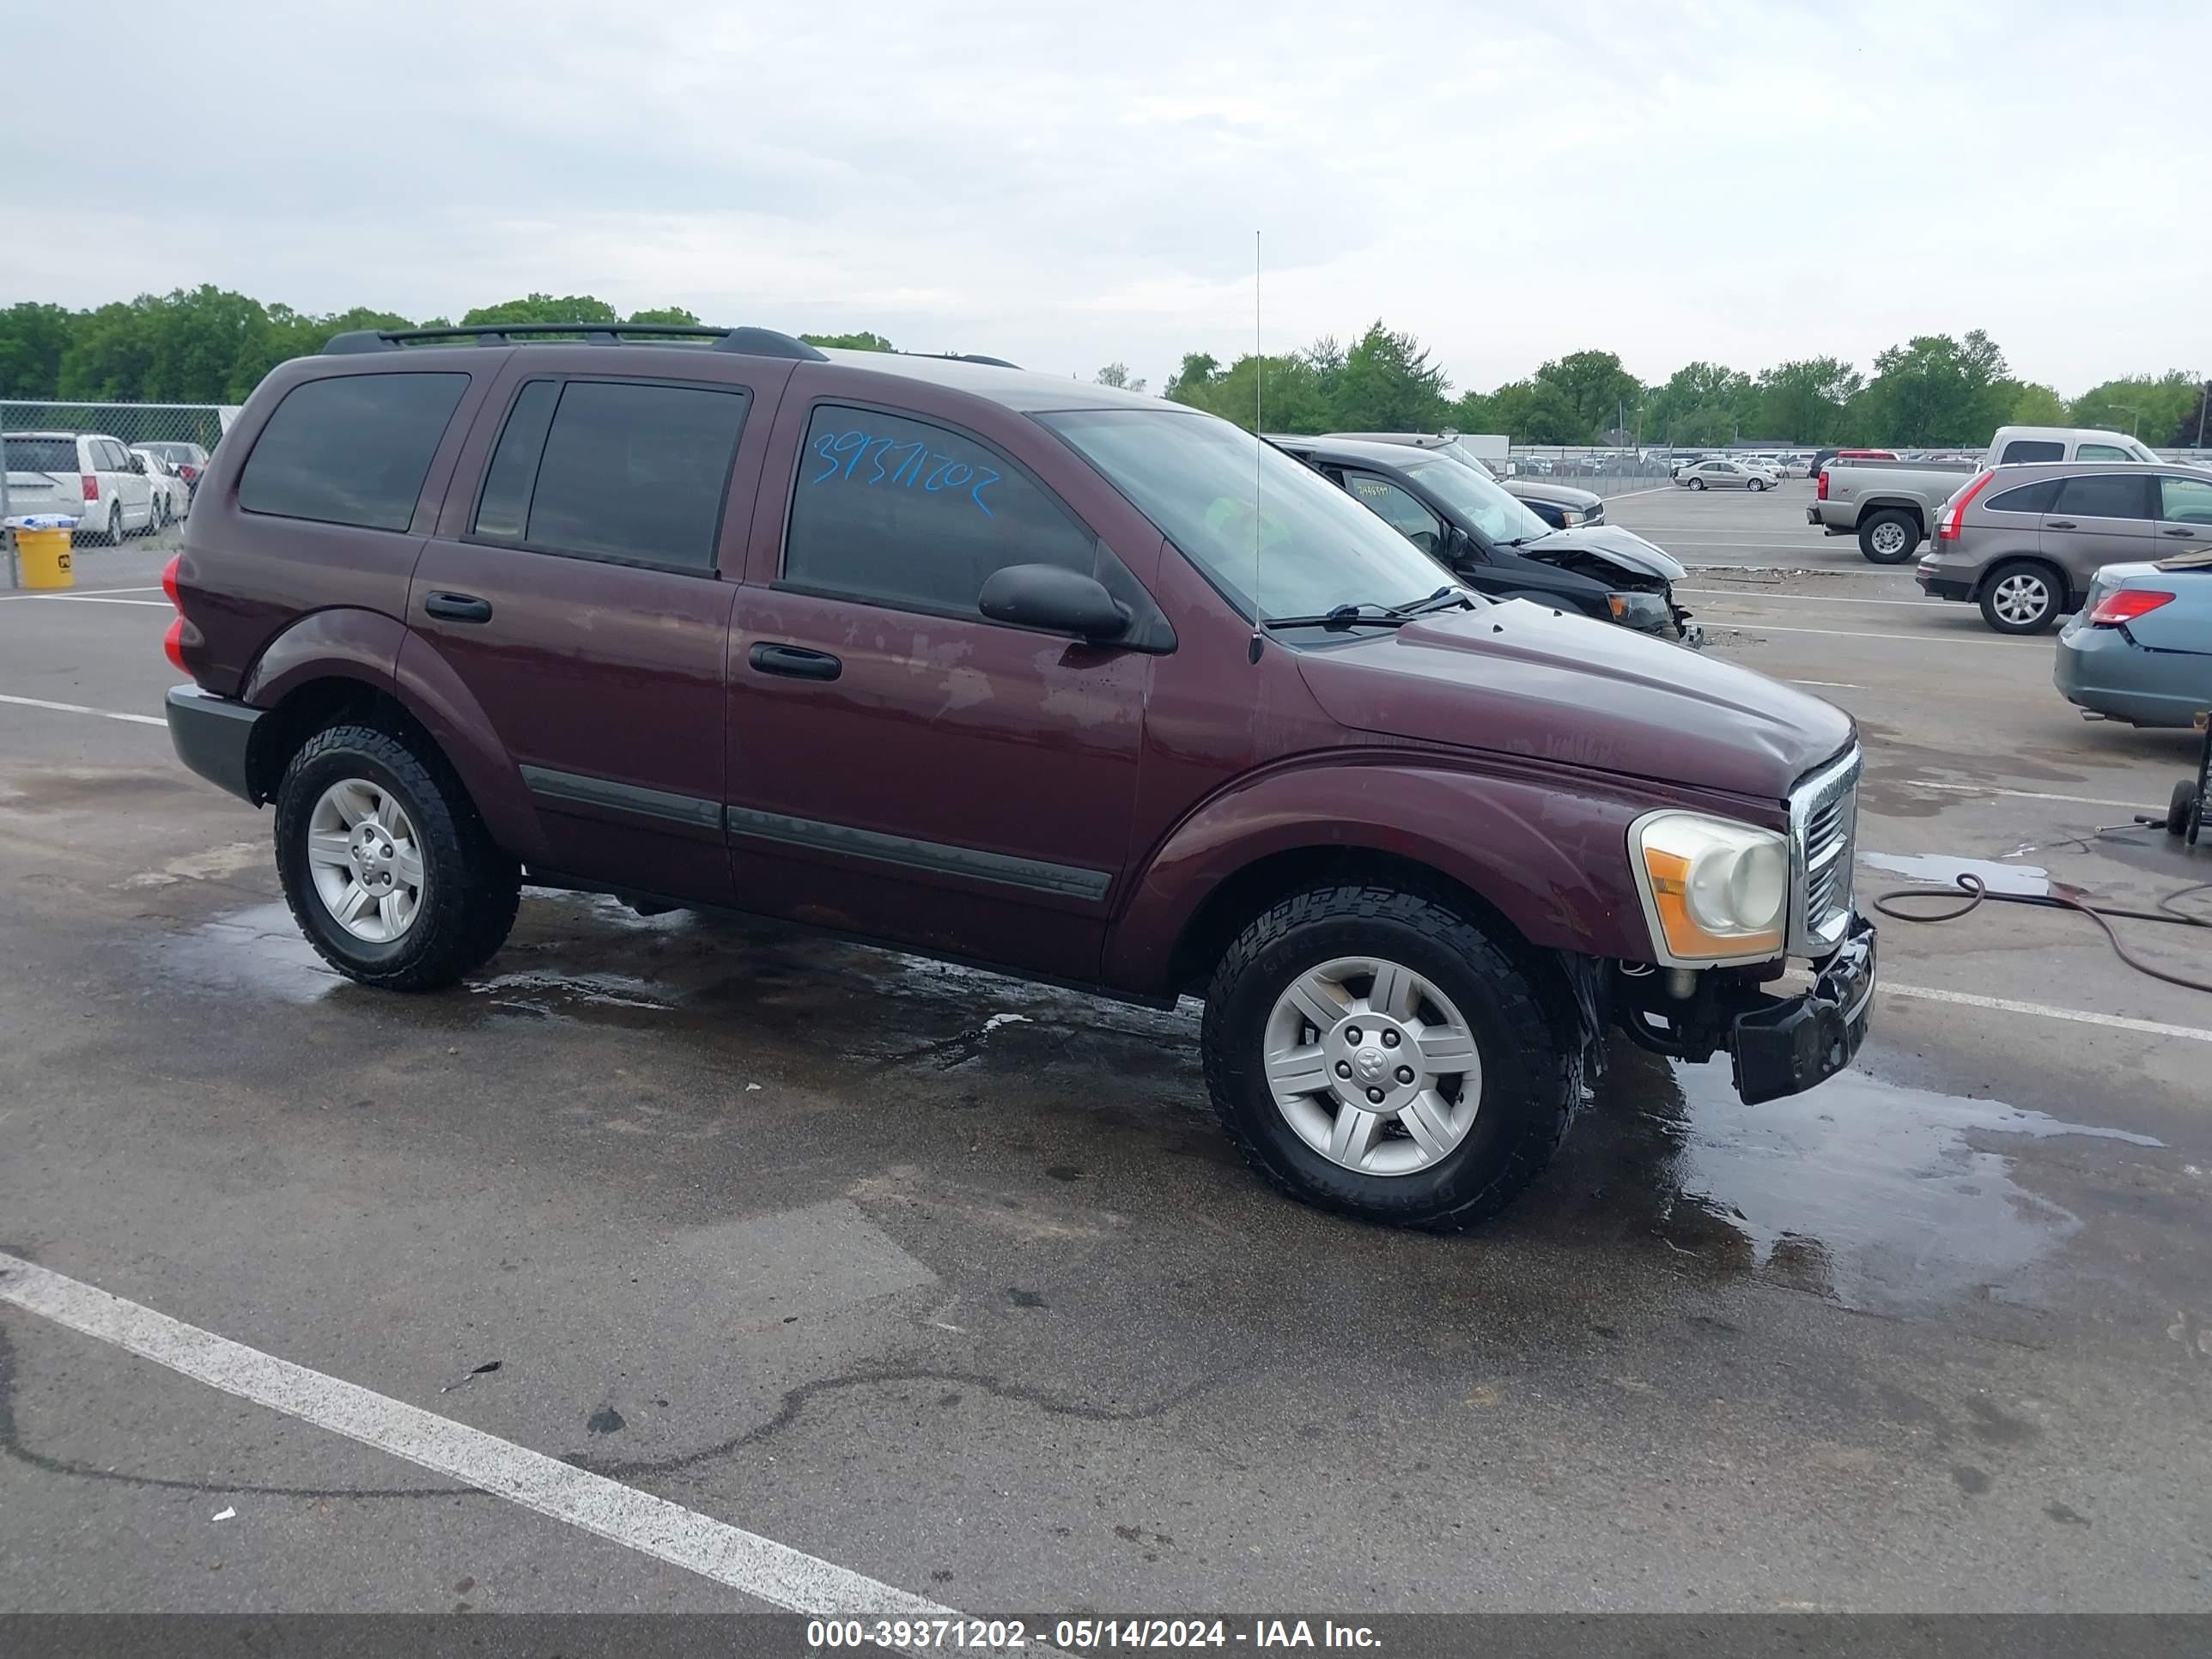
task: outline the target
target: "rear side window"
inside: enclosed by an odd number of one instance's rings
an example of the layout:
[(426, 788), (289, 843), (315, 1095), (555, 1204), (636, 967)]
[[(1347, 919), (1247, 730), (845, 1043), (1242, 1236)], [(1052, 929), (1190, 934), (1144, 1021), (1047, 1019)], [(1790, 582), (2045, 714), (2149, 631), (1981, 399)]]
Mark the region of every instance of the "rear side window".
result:
[(978, 441), (943, 427), (873, 410), (824, 404), (814, 410), (797, 476), (786, 543), (782, 580), (793, 586), (895, 607), (974, 617), (983, 581), (1005, 566), (1041, 562), (1095, 575), (1099, 562), (1097, 539), (1018, 465)]
[(293, 387), (273, 413), (245, 464), (239, 483), (240, 505), (249, 513), (404, 532), (409, 526), (433, 457), (469, 380), (467, 374), (405, 372), (321, 378)]
[(2063, 442), (2050, 441), (2015, 440), (2008, 443), (2000, 458), (2000, 464), (2023, 464), (2064, 459)]
[(1986, 511), (2039, 514), (2051, 511), (2058, 494), (2060, 480), (2050, 479), (2008, 490), (1990, 499), (1986, 504)]
[(2076, 458), (2081, 460), (2100, 462), (2126, 462), (2140, 459), (2130, 452), (2116, 446), (2094, 443), (2083, 443), (2078, 449)]
[(2158, 480), (2162, 497), (2160, 517), (2169, 522), (2212, 526), (2212, 481), (2185, 477), (2166, 477)]
[(80, 471), (77, 441), (73, 438), (29, 438), (10, 435), (4, 439), (6, 465), (9, 471), (40, 472), (76, 474)]
[(750, 401), (745, 390), (602, 380), (531, 381), (518, 393), (489, 468), (474, 526), (477, 537), (547, 551), (705, 573), (714, 572), (725, 498)]
[(2051, 510), (2070, 516), (2142, 520), (2152, 517), (2152, 478), (2141, 475), (2105, 474), (2069, 477), (2063, 482), (2056, 507)]

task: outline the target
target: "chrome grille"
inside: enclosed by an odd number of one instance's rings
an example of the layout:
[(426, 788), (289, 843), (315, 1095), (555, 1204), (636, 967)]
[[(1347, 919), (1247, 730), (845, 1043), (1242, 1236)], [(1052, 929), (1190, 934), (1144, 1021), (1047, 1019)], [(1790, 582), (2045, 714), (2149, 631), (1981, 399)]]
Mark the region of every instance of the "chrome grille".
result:
[(1826, 957), (1841, 942), (1851, 913), (1857, 786), (1863, 765), (1862, 754), (1855, 746), (1848, 754), (1807, 778), (1793, 793), (1790, 802), (1794, 872), (1790, 951), (1793, 956)]

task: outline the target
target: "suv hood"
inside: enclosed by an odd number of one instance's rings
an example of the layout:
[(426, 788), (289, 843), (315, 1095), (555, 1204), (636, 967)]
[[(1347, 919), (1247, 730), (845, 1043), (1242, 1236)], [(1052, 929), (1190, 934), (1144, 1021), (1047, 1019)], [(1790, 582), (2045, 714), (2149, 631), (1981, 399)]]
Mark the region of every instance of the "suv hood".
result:
[(1571, 486), (1553, 483), (1541, 478), (1521, 474), (1497, 480), (1510, 493), (1522, 498), (1544, 501), (1584, 512), (1598, 505), (1601, 498), (1595, 492)]
[(1345, 726), (1390, 737), (1541, 758), (1589, 769), (1779, 802), (1803, 775), (1846, 747), (1856, 732), (1851, 717), (1832, 705), (1752, 672), (1614, 626), (1518, 600), (1418, 621), (1298, 658), (1308, 687), (1328, 714)]
[(1632, 531), (1615, 526), (1599, 524), (1560, 530), (1519, 544), (1512, 550), (1524, 556), (1595, 574), (1592, 565), (1610, 565), (1638, 575), (1657, 578), (1668, 585), (1685, 578), (1686, 568), (1662, 549)]

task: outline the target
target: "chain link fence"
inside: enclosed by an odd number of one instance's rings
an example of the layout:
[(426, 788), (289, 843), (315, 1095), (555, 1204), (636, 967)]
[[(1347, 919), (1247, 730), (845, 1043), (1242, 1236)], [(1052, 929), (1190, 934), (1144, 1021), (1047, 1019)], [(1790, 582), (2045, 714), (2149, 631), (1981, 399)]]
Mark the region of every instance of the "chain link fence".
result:
[(75, 403), (0, 401), (0, 523), (8, 526), (8, 579), (16, 586), (12, 532), (21, 521), (57, 518), (75, 520), (72, 544), (76, 550), (146, 543), (158, 548), (176, 544), (207, 460), (238, 409), (231, 405)]

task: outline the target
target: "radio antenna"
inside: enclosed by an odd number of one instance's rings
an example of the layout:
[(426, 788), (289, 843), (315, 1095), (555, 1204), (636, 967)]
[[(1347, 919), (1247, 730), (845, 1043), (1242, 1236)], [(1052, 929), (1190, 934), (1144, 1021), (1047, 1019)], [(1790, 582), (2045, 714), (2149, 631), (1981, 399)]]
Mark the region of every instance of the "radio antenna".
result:
[(1261, 230), (1255, 228), (1255, 498), (1253, 520), (1255, 540), (1254, 599), (1255, 607), (1253, 629), (1248, 651), (1248, 661), (1257, 665), (1264, 650), (1259, 618), (1261, 608), (1260, 565), (1264, 533), (1261, 514), (1262, 446), (1262, 389), (1264, 359), (1261, 350), (1261, 302), (1260, 288), (1261, 264)]

